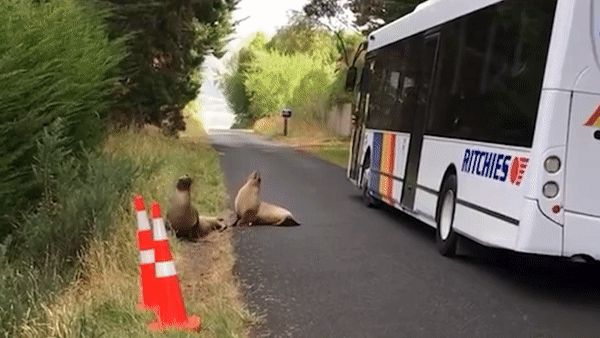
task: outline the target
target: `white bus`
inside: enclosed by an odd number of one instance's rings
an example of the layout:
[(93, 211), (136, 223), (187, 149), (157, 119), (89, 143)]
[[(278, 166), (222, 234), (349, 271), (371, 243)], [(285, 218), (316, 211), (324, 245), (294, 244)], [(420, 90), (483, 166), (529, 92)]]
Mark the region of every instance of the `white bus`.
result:
[(600, 260), (600, 0), (429, 0), (407, 15), (371, 33), (367, 39), (368, 47), (360, 84), (348, 178), (362, 189), (365, 202), (371, 206), (382, 202), (393, 206), (436, 228), (437, 249), (445, 256), (454, 256), (458, 236), (464, 236), (488, 246), (536, 254)]

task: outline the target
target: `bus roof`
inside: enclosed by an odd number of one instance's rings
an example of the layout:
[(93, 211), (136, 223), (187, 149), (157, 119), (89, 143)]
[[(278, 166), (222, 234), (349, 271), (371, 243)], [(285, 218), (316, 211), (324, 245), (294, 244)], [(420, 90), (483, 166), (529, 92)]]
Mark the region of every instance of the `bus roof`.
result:
[(368, 39), (368, 51), (375, 50), (392, 43), (459, 17), (501, 1), (503, 0), (429, 0), (416, 7), (414, 11), (388, 24), (369, 34)]

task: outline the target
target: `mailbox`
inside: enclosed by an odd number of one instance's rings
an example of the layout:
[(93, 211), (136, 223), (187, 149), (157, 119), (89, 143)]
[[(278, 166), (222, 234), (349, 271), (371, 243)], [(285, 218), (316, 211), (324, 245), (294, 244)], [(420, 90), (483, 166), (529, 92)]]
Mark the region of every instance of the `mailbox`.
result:
[(292, 115), (292, 111), (289, 109), (283, 109), (282, 113), (281, 114), (283, 118), (290, 118)]

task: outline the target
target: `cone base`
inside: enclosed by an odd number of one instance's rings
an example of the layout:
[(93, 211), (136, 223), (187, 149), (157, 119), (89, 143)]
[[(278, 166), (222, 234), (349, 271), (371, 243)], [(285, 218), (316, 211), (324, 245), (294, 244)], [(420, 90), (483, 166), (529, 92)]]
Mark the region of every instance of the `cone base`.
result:
[(159, 321), (153, 322), (148, 325), (150, 330), (155, 332), (159, 331), (163, 331), (167, 329), (177, 329), (189, 331), (196, 331), (200, 330), (201, 326), (201, 319), (197, 316), (189, 316), (184, 323), (175, 323), (171, 324), (163, 323)]

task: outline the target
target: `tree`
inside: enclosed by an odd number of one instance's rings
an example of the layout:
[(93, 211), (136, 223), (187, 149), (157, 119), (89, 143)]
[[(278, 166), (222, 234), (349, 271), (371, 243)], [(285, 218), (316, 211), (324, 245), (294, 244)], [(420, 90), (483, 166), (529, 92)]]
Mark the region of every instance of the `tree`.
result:
[(354, 49), (354, 57), (351, 57), (352, 51), (347, 47), (346, 34), (343, 32), (348, 29), (358, 31), (356, 26), (347, 10), (347, 3), (343, 0), (311, 0), (308, 4), (303, 7), (304, 14), (311, 24), (317, 26), (322, 26), (332, 32), (336, 39), (338, 50), (346, 67), (353, 67), (364, 49), (361, 43)]
[(300, 12), (296, 12), (290, 18), (289, 24), (281, 28), (276, 33), (266, 45), (267, 49), (277, 51), (287, 55), (291, 55), (297, 53), (305, 53), (321, 59), (326, 63), (335, 62), (338, 56), (338, 52), (335, 46), (336, 41), (330, 32), (311, 23), (304, 14)]
[[(426, 0), (311, 0), (304, 8), (305, 13), (310, 17), (325, 20), (325, 24), (329, 25), (333, 22), (337, 22), (349, 26), (360, 27), (363, 33), (367, 33), (379, 27), (384, 24), (395, 20), (413, 11), (416, 6)], [(348, 11), (350, 11), (354, 14), (354, 18), (349, 18)]]
[(267, 37), (261, 33), (257, 33), (252, 39), (249, 44), (238, 51), (228, 62), (226, 71), (219, 76), (219, 85), (222, 89), (229, 106), (235, 115), (235, 126), (241, 127), (245, 127), (254, 122), (255, 118), (250, 111), (250, 95), (246, 85), (246, 81), (251, 67), (255, 62), (258, 53), (266, 49)]
[(425, 1), (426, 0), (350, 0), (349, 7), (356, 16), (356, 24), (361, 27), (363, 27), (363, 31), (369, 32), (377, 28), (386, 23), (391, 22), (413, 11), (417, 5)]
[(185, 128), (182, 111), (186, 104), (197, 96), (201, 81), (199, 70), (206, 55), (212, 53), (218, 57), (222, 56), (226, 38), (233, 30), (234, 24), (231, 19), (231, 12), (240, 0), (155, 0), (151, 2), (136, 0), (102, 0), (111, 6), (115, 15), (111, 21), (111, 33), (112, 37), (130, 36), (128, 47), (129, 55), (123, 64), (125, 75), (124, 80), (120, 83), (119, 104), (112, 117), (117, 124), (148, 123), (164, 127), (171, 135)]

